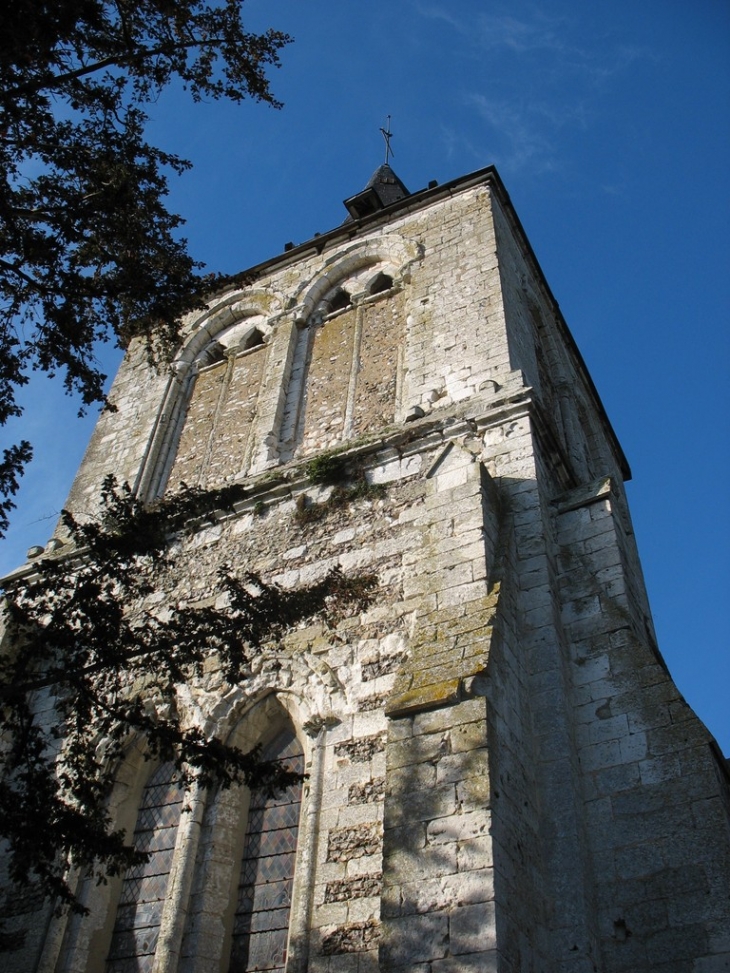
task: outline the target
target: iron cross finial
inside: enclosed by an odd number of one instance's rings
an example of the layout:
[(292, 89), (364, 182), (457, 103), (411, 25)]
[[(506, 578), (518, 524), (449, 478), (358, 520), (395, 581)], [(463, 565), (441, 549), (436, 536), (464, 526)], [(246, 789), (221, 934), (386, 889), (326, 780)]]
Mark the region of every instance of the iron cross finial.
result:
[(391, 115), (387, 116), (386, 128), (381, 127), (380, 130), (386, 143), (385, 162), (386, 166), (389, 162), (389, 156), (395, 156), (390, 144), (390, 140), (393, 136), (393, 134), (390, 130)]

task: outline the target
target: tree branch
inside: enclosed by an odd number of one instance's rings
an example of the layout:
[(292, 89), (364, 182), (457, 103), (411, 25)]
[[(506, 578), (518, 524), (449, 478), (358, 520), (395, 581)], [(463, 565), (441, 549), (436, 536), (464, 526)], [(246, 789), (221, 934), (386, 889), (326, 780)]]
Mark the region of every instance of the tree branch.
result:
[[(69, 682), (73, 680), (83, 680), (94, 674), (110, 669), (110, 660), (106, 659), (78, 669), (70, 669), (65, 666), (46, 671), (43, 676), (26, 680), (20, 683), (10, 683), (0, 684), (0, 703), (6, 703), (30, 693), (45, 689), (61, 682)], [(116, 667), (143, 657), (165, 656), (168, 649), (164, 646), (159, 646), (155, 649), (145, 645), (115, 655), (112, 661)]]
[(22, 279), (34, 289), (41, 293), (51, 293), (50, 289), (46, 287), (27, 274), (17, 266), (6, 261), (0, 258), (0, 268), (4, 269), (16, 275)]
[(205, 40), (197, 38), (192, 40), (166, 44), (153, 48), (140, 50), (133, 52), (115, 54), (89, 65), (58, 75), (53, 75), (9, 89), (4, 96), (5, 100), (9, 100), (19, 95), (32, 94), (42, 91), (60, 88), (65, 84), (112, 66), (121, 67), (131, 65), (159, 55), (170, 55), (178, 51), (198, 47), (220, 46), (225, 40), (217, 37)]

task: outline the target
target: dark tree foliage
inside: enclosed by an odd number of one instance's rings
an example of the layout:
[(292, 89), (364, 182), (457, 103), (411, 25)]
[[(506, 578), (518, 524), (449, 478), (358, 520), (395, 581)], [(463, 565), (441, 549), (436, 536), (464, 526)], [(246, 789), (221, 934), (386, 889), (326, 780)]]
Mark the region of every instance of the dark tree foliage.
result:
[(249, 673), (252, 654), (277, 640), (294, 624), (316, 616), (333, 625), (343, 614), (368, 605), (375, 585), (372, 576), (347, 578), (337, 570), (318, 583), (287, 592), (249, 573), (237, 576), (225, 568), (220, 571), (218, 593), (226, 607), (168, 604), (154, 612), (143, 601), (175, 574), (177, 542), (214, 510), (230, 507), (242, 494), (236, 486), (208, 493), (189, 489), (147, 508), (109, 478), (104, 485), (101, 520), (81, 524), (65, 513), (64, 521), (75, 546), (73, 554), (41, 560), (32, 576), (7, 584), (6, 592), (10, 647), (0, 659), (0, 705), (2, 709), (2, 749), (0, 753), (0, 835), (8, 841), (10, 876), (21, 885), (34, 880), (63, 903), (81, 909), (68, 882), (69, 866), (82, 868), (101, 878), (118, 873), (140, 857), (112, 827), (106, 801), (129, 740), (144, 738), (151, 756), (174, 760), (185, 779), (226, 786), (241, 780), (252, 786), (281, 786), (292, 779), (276, 765), (262, 763), (256, 750), (244, 753), (195, 729), (183, 728), (176, 709), (176, 688), (213, 667), (225, 684), (241, 684)]
[[(0, 425), (20, 413), (15, 393), (34, 370), (61, 374), (67, 390), (79, 393), (83, 407), (104, 400), (104, 377), (94, 357), (94, 344), (107, 339), (123, 345), (136, 335), (143, 336), (153, 357), (166, 354), (177, 342), (179, 316), (199, 303), (211, 280), (202, 278), (177, 231), (183, 220), (165, 209), (168, 172), (181, 173), (189, 163), (145, 141), (146, 108), (171, 81), (182, 82), (194, 100), (223, 97), (238, 101), (248, 97), (277, 106), (265, 74), (290, 38), (277, 30), (248, 34), (241, 18), (242, 0), (45, 0), (14, 0), (0, 5)], [(23, 441), (0, 465), (0, 535), (30, 446)]]
[(32, 450), (29, 442), (24, 440), (19, 443), (3, 450), (3, 457), (0, 463), (0, 539), (4, 536), (9, 524), (9, 512), (15, 505), (12, 499), (19, 487), (19, 478), (25, 465), (32, 457)]

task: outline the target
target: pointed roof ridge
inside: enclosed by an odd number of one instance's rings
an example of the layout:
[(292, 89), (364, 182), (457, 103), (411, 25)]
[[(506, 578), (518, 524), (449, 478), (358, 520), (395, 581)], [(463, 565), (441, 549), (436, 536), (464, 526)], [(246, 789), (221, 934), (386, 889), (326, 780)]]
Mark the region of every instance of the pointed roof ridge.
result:
[(362, 191), (344, 201), (349, 214), (345, 222), (349, 222), (389, 206), (410, 195), (405, 185), (387, 162), (377, 168)]
[(364, 188), (375, 188), (381, 197), (383, 193), (394, 196), (387, 203), (383, 200), (385, 205), (411, 194), (392, 168), (388, 163), (384, 163), (377, 168)]

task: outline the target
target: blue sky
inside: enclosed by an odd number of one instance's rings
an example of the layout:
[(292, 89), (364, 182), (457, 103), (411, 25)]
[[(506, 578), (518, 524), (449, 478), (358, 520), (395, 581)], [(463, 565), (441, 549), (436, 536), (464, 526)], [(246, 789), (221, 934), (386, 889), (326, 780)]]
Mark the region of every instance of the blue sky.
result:
[[(342, 200), (362, 188), (384, 156), (379, 127), (392, 115), (394, 168), (411, 191), (495, 163), (591, 372), (634, 472), (629, 497), (661, 649), (682, 693), (730, 754), (730, 657), (728, 645), (730, 587), (729, 406), (730, 231), (727, 224), (730, 181), (730, 7), (725, 0), (599, 0), (591, 4), (565, 0), (493, 2), (489, 0), (371, 0), (367, 5), (344, 0), (248, 0), (250, 28), (277, 27), (295, 36), (273, 78), (274, 91), (286, 104), (280, 113), (254, 104), (190, 106), (178, 91), (165, 94), (154, 108), (153, 138), (194, 161), (194, 170), (171, 184), (171, 204), (186, 217), (191, 251), (214, 271), (237, 272), (342, 221)], [(39, 379), (26, 391), (26, 419), (6, 432), (9, 441), (26, 434), (38, 454), (25, 479), (8, 537), (0, 546), (0, 571), (24, 562), (26, 549), (49, 538), (95, 419), (77, 420), (77, 406), (47, 380)], [(111, 372), (116, 366), (115, 353), (103, 348), (99, 354)]]

